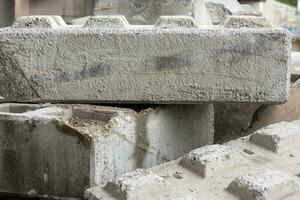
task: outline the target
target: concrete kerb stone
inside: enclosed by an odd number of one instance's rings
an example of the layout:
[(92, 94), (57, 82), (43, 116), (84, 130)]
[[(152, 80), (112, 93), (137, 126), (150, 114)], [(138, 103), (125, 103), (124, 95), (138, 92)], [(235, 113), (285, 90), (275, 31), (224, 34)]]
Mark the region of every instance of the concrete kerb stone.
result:
[[(20, 28), (16, 25), (9, 28), (0, 29), (0, 54), (2, 58), (0, 65), (0, 95), (3, 101), (12, 102), (77, 102), (142, 103), (188, 103), (211, 102), (255, 102), (274, 103), (286, 101), (288, 92), (288, 67), (290, 56), (290, 35), (286, 30), (277, 28), (239, 29), (213, 28), (195, 27), (188, 17), (162, 17), (159, 21), (157, 26), (128, 26), (123, 17), (105, 17), (92, 17), (86, 26), (55, 26), (49, 28), (48, 20), (54, 23), (54, 18), (26, 17), (19, 18), (16, 23), (21, 27), (27, 27), (21, 24), (30, 24), (29, 28)], [(183, 29), (181, 25), (193, 27)], [(43, 19), (40, 25), (36, 19)]]

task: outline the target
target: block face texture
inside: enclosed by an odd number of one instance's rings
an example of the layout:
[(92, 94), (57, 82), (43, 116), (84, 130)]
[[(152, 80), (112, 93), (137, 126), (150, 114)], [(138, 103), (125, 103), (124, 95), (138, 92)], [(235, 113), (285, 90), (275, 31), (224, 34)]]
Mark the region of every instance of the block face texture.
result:
[(264, 17), (248, 16), (227, 16), (224, 21), (219, 24), (227, 28), (261, 28), (265, 27), (266, 28), (270, 28), (271, 26), (268, 22)]
[[(31, 196), (33, 194), (66, 197), (76, 197), (81, 196), (84, 190), (90, 186), (89, 182), (90, 177), (89, 173), (90, 163), (89, 149), (91, 145), (89, 141), (77, 132), (72, 129), (60, 124), (56, 117), (49, 115), (44, 118), (32, 111), (32, 115), (26, 115), (18, 113), (10, 115), (7, 115), (2, 112), (0, 114), (0, 161), (1, 165), (0, 178), (0, 192), (7, 193), (25, 195)], [(15, 108), (10, 111), (20, 112), (25, 107)], [(32, 108), (29, 104), (27, 108)], [(61, 134), (62, 131), (67, 134)]]
[(155, 155), (160, 162), (174, 160), (194, 149), (205, 145), (213, 143), (214, 127), (214, 120), (213, 105), (173, 105), (171, 106), (164, 106), (151, 109), (151, 108), (142, 111), (138, 114), (135, 129), (136, 131), (137, 129), (138, 145), (147, 151), (140, 151), (141, 155), (138, 167), (140, 168), (159, 164), (156, 160), (155, 164), (148, 161), (155, 161), (155, 159), (150, 159)]
[(228, 190), (236, 195), (241, 199), (250, 200), (263, 200), (280, 199), (296, 192), (300, 192), (300, 186), (296, 183), (292, 177), (281, 172), (271, 170), (267, 170), (260, 173), (238, 177), (232, 182), (228, 188)]
[(192, 151), (188, 154), (182, 157), (181, 161), (180, 161), (182, 165), (188, 168), (189, 168), (204, 177), (213, 176), (217, 175), (214, 173), (217, 173), (229, 167), (232, 167), (242, 161), (242, 157), (240, 157), (238, 152), (227, 146), (219, 145), (210, 145)]
[(252, 143), (256, 144), (276, 153), (280, 153), (287, 150), (300, 146), (299, 142), (300, 138), (300, 128), (299, 124), (295, 123), (287, 122), (282, 122), (274, 124), (273, 124), (266, 127), (258, 130), (252, 135), (250, 139)]
[(228, 101), (239, 102), (282, 102), (286, 100), (288, 91), (288, 67), (290, 55), (290, 34), (283, 29), (224, 29), (214, 28), (210, 29), (198, 28), (167, 28), (163, 29), (151, 26), (131, 26), (126, 29), (89, 28), (87, 27), (61, 26), (55, 29), (28, 29), (6, 28), (0, 30), (0, 81), (0, 95), (3, 101), (26, 102), (52, 102), (111, 102), (178, 103), (220, 102)]

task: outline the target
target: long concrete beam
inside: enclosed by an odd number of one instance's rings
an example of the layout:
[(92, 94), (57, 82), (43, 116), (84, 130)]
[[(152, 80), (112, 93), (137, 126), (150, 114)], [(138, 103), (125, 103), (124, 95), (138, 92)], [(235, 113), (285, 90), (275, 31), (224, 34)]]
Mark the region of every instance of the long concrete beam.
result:
[(239, 26), (201, 27), (196, 26), (191, 17), (161, 17), (155, 26), (130, 26), (123, 16), (105, 16), (91, 17), (84, 26), (67, 26), (60, 17), (35, 16), (18, 18), (11, 27), (0, 29), (0, 96), (3, 101), (26, 102), (105, 102), (114, 103), (118, 102), (139, 103), (188, 103), (211, 102), (261, 102), (270, 103), (286, 101), (289, 87), (288, 70), (291, 48), (291, 36), (285, 29), (264, 27), (252, 28)]

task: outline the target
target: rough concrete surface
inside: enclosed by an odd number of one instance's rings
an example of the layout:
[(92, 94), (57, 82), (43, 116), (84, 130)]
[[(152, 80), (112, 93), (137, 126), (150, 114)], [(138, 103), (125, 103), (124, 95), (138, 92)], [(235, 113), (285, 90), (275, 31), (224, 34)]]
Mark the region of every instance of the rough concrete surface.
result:
[(0, 104), (0, 170), (0, 193), (11, 194), (17, 194), (26, 196), (57, 197), (82, 197), (84, 190), (97, 185), (101, 185), (137, 168), (153, 166), (171, 160), (176, 159), (193, 149), (213, 142), (213, 109), (211, 105), (162, 106), (143, 110), (138, 113), (130, 109), (83, 105), (57, 105), (17, 104)]
[[(2, 57), (0, 65), (0, 96), (4, 101), (25, 102), (41, 102), (45, 101), (56, 102), (105, 102), (188, 103), (211, 102), (282, 102), (286, 101), (288, 92), (288, 70), (290, 55), (290, 34), (283, 28), (230, 29), (213, 27), (199, 28), (186, 28), (186, 24), (192, 24), (192, 18), (184, 17), (160, 18), (158, 22), (159, 26), (129, 26), (124, 18), (120, 17), (91, 17), (84, 26), (62, 26), (51, 17), (38, 16), (26, 18), (18, 18), (13, 27), (0, 29), (0, 56)], [(174, 28), (174, 21), (179, 25)]]
[[(287, 145), (286, 150), (276, 153), (268, 150), (264, 145), (268, 146), (268, 143), (257, 145), (250, 141), (251, 135), (220, 145), (205, 146), (193, 151), (180, 159), (157, 166), (146, 170), (134, 172), (121, 177), (116, 182), (108, 184), (106, 187), (97, 187), (89, 189), (85, 193), (86, 199), (95, 199), (108, 200), (117, 199), (138, 200), (134, 194), (141, 196), (145, 199), (173, 200), (178, 199), (183, 199), (236, 200), (292, 200), (296, 200), (300, 198), (299, 160), (300, 152), (299, 146)], [(199, 174), (195, 173), (195, 169), (202, 170), (204, 165), (195, 165), (199, 160), (215, 169), (211, 176), (199, 176)], [(120, 183), (128, 182), (133, 186), (142, 182), (142, 189), (134, 191)], [(282, 124), (274, 124), (274, 135), (280, 136), (282, 128)], [(114, 196), (115, 192), (120, 190), (133, 192), (126, 196)], [(148, 174), (163, 182), (163, 186), (157, 187), (161, 183), (153, 181), (150, 184)], [(109, 185), (115, 185), (113, 189), (108, 190)], [(300, 121), (294, 121), (289, 124), (298, 124)], [(229, 165), (227, 164), (229, 160), (236, 161)], [(182, 165), (182, 161), (190, 163), (187, 165)], [(152, 195), (143, 196), (143, 191), (148, 194)], [(135, 177), (133, 180), (131, 176)]]

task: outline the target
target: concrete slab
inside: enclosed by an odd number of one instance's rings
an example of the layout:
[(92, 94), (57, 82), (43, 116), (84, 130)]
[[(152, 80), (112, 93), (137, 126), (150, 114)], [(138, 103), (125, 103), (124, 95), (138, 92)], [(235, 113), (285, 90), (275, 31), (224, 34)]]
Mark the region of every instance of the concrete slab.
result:
[[(290, 57), (291, 41), (290, 34), (284, 29), (276, 28), (238, 29), (216, 28), (210, 27), (202, 28), (194, 27), (192, 18), (184, 17), (176, 17), (160, 18), (156, 26), (130, 26), (123, 17), (91, 17), (84, 26), (53, 25), (54, 21), (51, 17), (36, 16), (27, 18), (18, 18), (13, 27), (0, 29), (0, 54), (1, 58), (0, 69), (0, 96), (3, 101), (26, 102), (78, 102), (167, 103), (232, 102), (253, 102), (276, 103), (286, 101), (289, 87), (288, 70)], [(33, 26), (35, 21), (48, 22), (49, 28), (42, 25)], [(186, 24), (193, 24), (189, 29)]]
[(193, 149), (213, 142), (213, 110), (211, 105), (169, 106), (151, 108), (137, 112), (130, 109), (83, 105), (61, 105), (11, 104), (0, 104), (0, 169), (0, 194), (17, 195), (29, 197), (36, 196), (48, 198), (81, 198), (85, 189), (112, 181), (123, 174), (138, 168), (149, 167), (171, 160), (176, 159)]
[[(134, 193), (142, 195), (144, 191), (155, 195), (154, 198), (150, 195), (143, 196), (145, 200), (156, 199), (162, 200), (185, 199), (234, 200), (242, 199), (245, 200), (256, 200), (291, 199), (295, 200), (300, 198), (299, 162), (300, 148), (296, 146), (292, 146), (286, 151), (277, 154), (254, 144), (250, 140), (251, 136), (247, 136), (221, 145), (210, 145), (202, 147), (193, 151), (179, 159), (148, 169), (143, 170), (143, 173), (139, 173), (138, 179), (133, 180), (130, 175), (126, 175), (128, 181), (133, 181), (132, 185), (138, 184), (140, 180), (147, 180), (148, 174), (153, 174), (163, 180), (164, 187), (156, 187), (160, 184), (156, 182), (143, 185), (142, 190), (138, 191), (130, 190)], [(114, 200), (118, 199), (139, 200), (132, 195), (122, 198), (112, 195), (121, 187), (116, 187), (112, 190), (107, 191), (106, 187), (95, 187), (86, 191), (86, 199), (100, 200)], [(213, 169), (210, 176), (199, 176), (199, 173), (195, 173), (195, 167), (198, 171), (206, 167)], [(236, 159), (231, 165), (227, 165), (228, 161)], [(189, 163), (188, 165), (182, 165), (182, 160)], [(275, 125), (274, 125), (279, 131), (283, 129)], [(291, 123), (300, 123), (298, 120)], [(204, 165), (198, 165), (201, 161)], [(135, 172), (131, 174), (133, 176), (138, 172)], [(114, 184), (120, 183), (117, 180)], [(123, 178), (121, 182), (126, 182)]]

